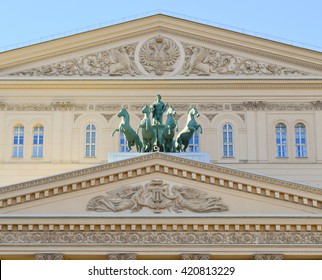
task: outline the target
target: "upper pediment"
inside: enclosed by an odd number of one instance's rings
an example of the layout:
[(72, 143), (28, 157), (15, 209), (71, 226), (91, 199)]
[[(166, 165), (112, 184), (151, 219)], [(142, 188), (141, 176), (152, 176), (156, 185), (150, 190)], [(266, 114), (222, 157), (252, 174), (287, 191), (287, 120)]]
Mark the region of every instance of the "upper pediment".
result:
[(45, 43), (1, 54), (0, 76), (6, 79), (34, 78), (41, 79), (51, 79), (55, 78), (74, 79), (80, 78), (85, 79), (97, 78), (106, 79), (194, 79), (202, 77), (203, 79), (257, 77), (297, 77), (318, 76), (322, 75), (322, 54), (257, 38), (192, 22), (161, 15), (149, 17), (76, 35)]
[(88, 217), (99, 216), (109, 217), (170, 215), (175, 216), (182, 215), (194, 217), (201, 215), (205, 217), (214, 216), (252, 216), (260, 214), (264, 216), (303, 215), (314, 215), (321, 214), (322, 202), (322, 190), (320, 189), (219, 166), (158, 153), (153, 153), (134, 158), (100, 165), (94, 167), (0, 188), (1, 195), (0, 206), (0, 213), (7, 215), (55, 215), (84, 216)]

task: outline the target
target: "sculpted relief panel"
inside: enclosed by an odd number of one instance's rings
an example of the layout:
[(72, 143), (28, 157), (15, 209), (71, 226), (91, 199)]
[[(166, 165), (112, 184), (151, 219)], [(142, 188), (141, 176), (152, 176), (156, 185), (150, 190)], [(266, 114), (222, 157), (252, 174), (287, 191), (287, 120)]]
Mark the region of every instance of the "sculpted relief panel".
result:
[(188, 44), (183, 44), (185, 51), (185, 62), (182, 73), (187, 76), (195, 74), (199, 76), (220, 75), (279, 75), (307, 75), (304, 72), (275, 65), (255, 61), (230, 54), (206, 48)]
[(10, 74), (12, 76), (108, 76), (120, 76), (126, 74), (133, 76), (138, 75), (139, 73), (134, 62), (134, 51), (137, 44), (126, 45), (105, 51), (92, 54), (73, 59), (68, 60), (44, 66)]
[(309, 73), (277, 65), (257, 61), (232, 54), (223, 52), (217, 50), (183, 42), (160, 35), (142, 41), (118, 47), (95, 53), (68, 60), (9, 74), (11, 76), (65, 76), (69, 77), (76, 76), (91, 77), (98, 76), (115, 78), (115, 76), (156, 76), (160, 77), (175, 76), (185, 77), (204, 76), (219, 76), (223, 75), (238, 76), (264, 75), (268, 76), (303, 75), (308, 75)]
[(198, 212), (198, 213), (227, 211), (228, 207), (220, 201), (221, 197), (211, 197), (205, 192), (186, 186), (170, 186), (169, 184), (165, 184), (160, 180), (152, 180), (151, 182), (142, 186), (130, 186), (118, 188), (116, 190), (108, 192), (104, 195), (95, 197), (90, 200), (87, 206), (87, 211), (106, 212), (119, 212), (127, 210), (131, 210), (131, 212), (138, 212), (144, 208), (148, 208), (152, 209), (154, 213), (160, 213), (166, 210), (180, 213), (185, 211)]

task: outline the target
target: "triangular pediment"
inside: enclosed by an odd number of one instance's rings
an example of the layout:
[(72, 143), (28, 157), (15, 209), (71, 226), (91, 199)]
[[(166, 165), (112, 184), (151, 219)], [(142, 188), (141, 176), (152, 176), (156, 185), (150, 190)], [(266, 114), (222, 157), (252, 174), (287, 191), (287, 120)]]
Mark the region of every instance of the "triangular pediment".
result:
[(239, 78), (306, 77), (322, 76), (322, 55), (319, 53), (213, 27), (162, 15), (157, 15), (84, 33), (24, 48), (1, 54), (0, 76), (4, 79), (34, 78), (39, 79), (91, 79), (95, 78), (108, 79), (197, 79)]
[(257, 216), (318, 215), (322, 213), (322, 189), (253, 174), (216, 165), (194, 161), (166, 154), (154, 153), (134, 158), (100, 165), (59, 175), (1, 188), (1, 206), (0, 213), (8, 215), (80, 216), (85, 217), (138, 217), (183, 216), (187, 217), (242, 216)]

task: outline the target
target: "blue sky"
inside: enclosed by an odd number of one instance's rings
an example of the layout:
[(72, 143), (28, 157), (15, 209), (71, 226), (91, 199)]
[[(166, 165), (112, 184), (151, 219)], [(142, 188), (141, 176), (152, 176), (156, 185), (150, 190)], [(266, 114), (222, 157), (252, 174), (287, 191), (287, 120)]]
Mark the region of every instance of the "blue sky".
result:
[(45, 0), (0, 0), (0, 51), (2, 51), (73, 34), (156, 13), (163, 13), (228, 29), (303, 47), (322, 51), (322, 0), (308, 0), (304, 1), (292, 0), (202, 0), (195, 1), (189, 0), (100, 0)]

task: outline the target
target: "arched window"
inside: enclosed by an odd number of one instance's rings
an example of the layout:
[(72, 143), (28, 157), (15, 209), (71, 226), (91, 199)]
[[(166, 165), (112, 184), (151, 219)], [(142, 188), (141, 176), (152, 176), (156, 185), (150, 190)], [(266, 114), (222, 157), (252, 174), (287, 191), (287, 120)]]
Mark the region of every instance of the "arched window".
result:
[(189, 141), (188, 150), (190, 152), (199, 152), (199, 132), (194, 132), (193, 136), (192, 137)]
[(281, 158), (286, 158), (287, 156), (287, 129), (285, 124), (282, 123), (278, 123), (275, 128), (276, 142), (276, 157)]
[(128, 147), (128, 143), (125, 137), (123, 132), (120, 132), (120, 152), (127, 152)]
[(43, 158), (43, 154), (44, 138), (44, 127), (40, 124), (33, 127), (33, 150), (32, 157), (35, 158)]
[(86, 126), (85, 137), (85, 156), (88, 157), (96, 157), (96, 126), (92, 124), (90, 124)]
[(24, 126), (22, 125), (17, 125), (14, 127), (13, 144), (13, 150), (12, 157), (15, 158), (23, 158), (23, 156), (24, 150), (23, 152), (24, 146)]
[(296, 157), (307, 157), (306, 142), (306, 128), (304, 124), (303, 123), (299, 123), (295, 125), (295, 139), (296, 153)]
[(229, 123), (225, 124), (224, 125), (222, 131), (222, 137), (223, 157), (234, 157), (234, 147), (233, 130), (233, 126)]

